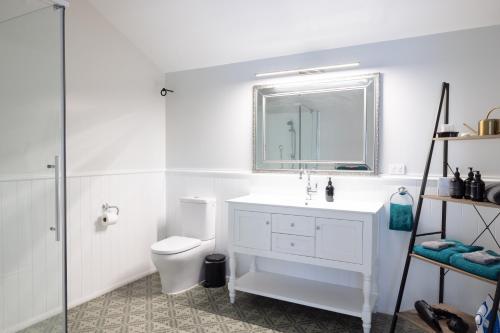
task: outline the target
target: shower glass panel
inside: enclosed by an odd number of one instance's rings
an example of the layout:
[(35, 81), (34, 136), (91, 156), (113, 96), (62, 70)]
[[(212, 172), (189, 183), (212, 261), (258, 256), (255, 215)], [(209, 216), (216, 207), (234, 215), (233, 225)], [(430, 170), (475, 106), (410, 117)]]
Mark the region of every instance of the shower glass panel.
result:
[[(63, 50), (64, 8), (51, 6), (43, 8), (37, 2), (37, 8), (10, 18), (1, 17), (0, 28), (0, 332), (36, 331), (41, 332), (66, 332), (65, 243), (65, 209), (64, 108)], [(14, 1), (0, 3), (0, 12), (4, 12)]]

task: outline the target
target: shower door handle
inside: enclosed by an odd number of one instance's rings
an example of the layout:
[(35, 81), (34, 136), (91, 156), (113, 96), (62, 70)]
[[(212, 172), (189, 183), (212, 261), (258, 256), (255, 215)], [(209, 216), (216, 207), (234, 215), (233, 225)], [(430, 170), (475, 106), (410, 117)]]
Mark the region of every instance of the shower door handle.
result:
[(50, 227), (50, 231), (55, 231), (55, 235), (56, 241), (60, 242), (60, 158), (56, 155), (54, 158), (54, 165), (47, 165), (47, 168), (54, 169), (55, 181), (55, 227)]

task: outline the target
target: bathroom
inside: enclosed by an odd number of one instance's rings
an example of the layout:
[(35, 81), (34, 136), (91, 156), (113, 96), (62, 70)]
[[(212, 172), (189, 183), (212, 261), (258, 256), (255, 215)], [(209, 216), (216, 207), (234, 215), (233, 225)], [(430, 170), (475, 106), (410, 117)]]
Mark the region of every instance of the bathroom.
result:
[[(463, 122), (475, 129), (490, 109), (500, 105), (500, 5), (495, 1), (422, 1), (412, 4), (385, 0), (379, 3), (332, 1), (256, 1), (207, 1), (111, 0), (0, 0), (0, 245), (0, 332), (370, 332), (389, 332), (412, 233), (390, 230), (390, 197), (403, 186), (413, 198), (415, 215), (444, 82), (449, 83), (449, 121), (459, 133), (468, 131)], [(292, 277), (316, 285), (332, 284), (361, 290), (365, 281), (359, 272), (321, 265), (305, 260), (238, 254), (231, 265), (232, 244), (230, 229), (235, 209), (256, 203), (237, 203), (233, 199), (249, 195), (270, 201), (293, 197), (302, 205), (295, 215), (316, 216), (320, 208), (351, 203), (355, 212), (373, 204), (377, 206), (371, 243), (374, 247), (372, 285), (377, 287), (377, 301), (370, 310), (372, 327), (363, 326), (367, 313), (355, 315), (267, 294), (237, 290), (232, 304), (229, 288), (205, 288), (199, 285), (175, 295), (166, 295), (152, 255), (152, 244), (185, 233), (185, 198), (206, 198), (215, 205), (207, 220), (213, 221), (213, 251), (226, 256), (226, 278), (240, 277), (253, 270)], [(281, 122), (284, 148), (272, 152), (287, 163), (277, 163), (266, 170), (256, 165), (254, 140), (264, 128), (254, 122), (258, 108), (254, 100), (254, 88), (347, 78), (373, 79), (373, 130), (366, 145), (371, 159), (368, 172), (318, 171), (317, 163), (308, 168), (297, 162), (308, 152), (298, 141), (300, 117)], [(448, 147), (450, 167), (458, 167), (465, 180), (469, 166), (479, 169), (487, 182), (500, 181), (497, 140), (472, 140), (461, 142), (436, 142), (425, 193), (435, 195), (442, 172), (444, 147)], [(487, 296), (495, 294), (495, 285), (452, 271), (447, 274), (443, 301), (473, 316)], [(466, 205), (450, 202), (448, 206), (446, 238), (472, 243), (499, 211), (489, 208)], [(400, 311), (413, 309), (417, 300), (438, 304), (440, 269), (412, 258)], [(442, 201), (423, 199), (419, 227), (419, 233), (439, 231), (442, 217)], [(395, 332), (426, 332), (402, 317)], [(498, 250), (495, 240), (487, 230), (478, 242), (487, 249)], [(325, 202), (325, 190), (330, 176), (334, 187), (334, 203)], [(299, 70), (326, 67), (326, 73), (301, 75)], [(324, 124), (324, 117), (311, 114), (313, 127)], [(109, 226), (101, 220), (106, 212), (112, 218)], [(356, 124), (345, 121), (343, 128), (354, 128)], [(311, 200), (306, 193), (309, 177)], [(493, 222), (491, 232), (498, 235)]]

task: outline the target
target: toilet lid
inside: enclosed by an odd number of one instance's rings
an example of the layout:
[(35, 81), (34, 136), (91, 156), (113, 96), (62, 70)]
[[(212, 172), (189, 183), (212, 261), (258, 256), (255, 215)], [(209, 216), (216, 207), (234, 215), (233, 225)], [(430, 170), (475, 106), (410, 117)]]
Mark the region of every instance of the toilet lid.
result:
[(167, 238), (152, 245), (151, 248), (152, 252), (156, 254), (174, 254), (184, 252), (188, 250), (192, 249), (201, 245), (201, 240), (193, 238), (184, 237), (178, 236), (173, 236)]

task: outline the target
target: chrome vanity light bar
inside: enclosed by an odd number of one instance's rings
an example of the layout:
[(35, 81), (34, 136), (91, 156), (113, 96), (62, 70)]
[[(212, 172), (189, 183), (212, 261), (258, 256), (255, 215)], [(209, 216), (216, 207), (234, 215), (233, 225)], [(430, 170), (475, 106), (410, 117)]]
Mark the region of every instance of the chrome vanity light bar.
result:
[(356, 67), (360, 66), (360, 62), (356, 62), (354, 63), (342, 64), (336, 65), (317, 67), (308, 68), (304, 69), (289, 70), (264, 73), (257, 73), (255, 76), (259, 78), (263, 77), (267, 77), (287, 75), (294, 75), (292, 74), (302, 75), (319, 74), (337, 70), (347, 69)]

